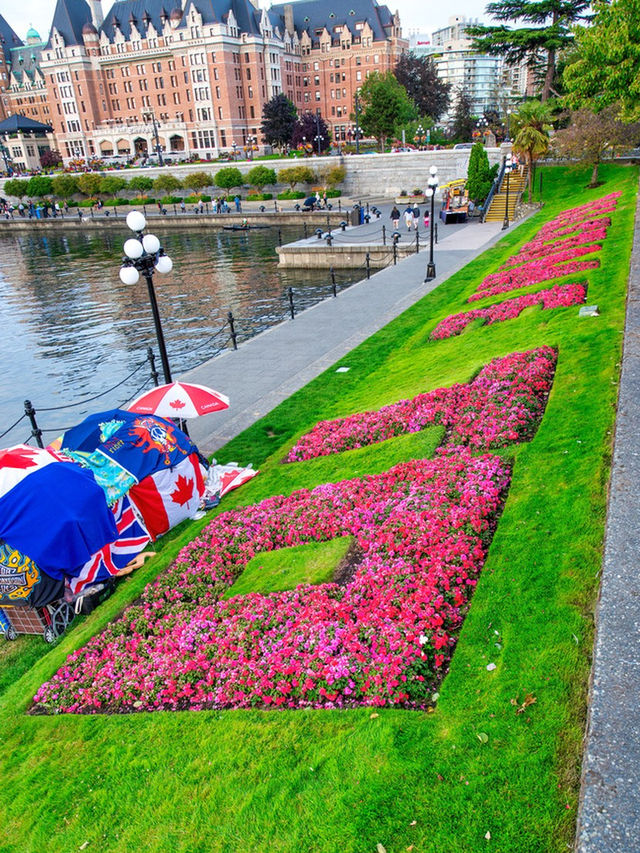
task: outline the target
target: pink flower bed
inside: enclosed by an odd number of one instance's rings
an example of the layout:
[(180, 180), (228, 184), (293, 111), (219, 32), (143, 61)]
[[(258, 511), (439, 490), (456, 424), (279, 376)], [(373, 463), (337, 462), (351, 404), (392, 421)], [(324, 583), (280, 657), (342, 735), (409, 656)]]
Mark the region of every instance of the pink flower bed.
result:
[(479, 318), (483, 318), (487, 325), (515, 318), (526, 308), (539, 304), (545, 309), (561, 307), (585, 303), (587, 291), (586, 282), (577, 284), (557, 285), (548, 289), (514, 298), (483, 308), (451, 315), (442, 320), (430, 335), (431, 339), (444, 339), (460, 334), (470, 323)]
[(467, 301), (471, 302), (552, 279), (599, 267), (598, 259), (581, 260), (577, 259), (601, 250), (607, 229), (611, 222), (605, 214), (615, 210), (620, 193), (616, 192), (587, 204), (565, 211), (543, 226), (532, 240), (522, 246), (519, 252), (507, 260), (496, 272), (486, 277)]
[(300, 461), (365, 446), (405, 433), (414, 433), (434, 424), (443, 424), (449, 433), (450, 441), (482, 449), (502, 446), (512, 441), (520, 441), (529, 437), (542, 413), (553, 379), (557, 354), (550, 346), (495, 359), (481, 370), (477, 377), (469, 384), (457, 384), (449, 388), (439, 388), (373, 411), (362, 412), (343, 418), (318, 422), (310, 432), (302, 436), (286, 457), (286, 462)]
[[(451, 448), (432, 459), (405, 463), (379, 475), (344, 481), (267, 499), (260, 504), (220, 514), (180, 554), (169, 571), (146, 589), (139, 604), (128, 608), (121, 619), (74, 654), (34, 698), (35, 712), (110, 713), (157, 710), (265, 707), (341, 707), (358, 705), (424, 707), (448, 664), (484, 560), (510, 477), (507, 464), (490, 453), (474, 458), (467, 448)], [(329, 583), (266, 595), (255, 593), (220, 602), (219, 595), (239, 576), (248, 560), (258, 553), (346, 535), (355, 537), (360, 561), (346, 584)]]

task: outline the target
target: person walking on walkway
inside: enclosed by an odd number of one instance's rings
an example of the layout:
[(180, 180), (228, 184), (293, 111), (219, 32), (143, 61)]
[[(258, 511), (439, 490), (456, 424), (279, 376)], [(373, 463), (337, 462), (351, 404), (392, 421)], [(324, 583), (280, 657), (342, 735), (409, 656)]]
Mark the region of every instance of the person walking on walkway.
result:
[(241, 212), (241, 199), (237, 194), (234, 199), (235, 204), (236, 212)]
[(413, 215), (413, 219), (414, 231), (418, 231), (419, 226), (420, 212), (418, 205), (415, 202), (412, 213)]
[(413, 225), (414, 218), (413, 215), (413, 209), (409, 203), (406, 209), (405, 208), (404, 214), (405, 224), (409, 233)]
[(395, 204), (390, 214), (390, 218), (392, 222), (392, 226), (394, 230), (398, 230), (399, 226), (400, 216), (400, 212)]

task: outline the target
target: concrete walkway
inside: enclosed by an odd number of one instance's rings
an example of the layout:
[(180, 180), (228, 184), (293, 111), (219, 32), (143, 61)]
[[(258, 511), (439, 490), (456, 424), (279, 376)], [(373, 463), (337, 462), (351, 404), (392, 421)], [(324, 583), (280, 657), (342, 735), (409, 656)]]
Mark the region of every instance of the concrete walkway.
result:
[(640, 575), (638, 567), (640, 551), (640, 195), (637, 203), (634, 242), (630, 272), (623, 357), (600, 597), (596, 621), (597, 627), (577, 837), (577, 853), (633, 853), (640, 850)]
[[(295, 320), (287, 320), (239, 346), (238, 351), (227, 351), (186, 374), (183, 379), (213, 387), (229, 396), (232, 402), (228, 410), (192, 421), (189, 425), (191, 435), (204, 453), (214, 452), (385, 325), (499, 239), (501, 232), (500, 224), (473, 224), (443, 227), (439, 233), (455, 236), (451, 243), (442, 242), (434, 253), (437, 276), (432, 282), (424, 283), (428, 252), (423, 251), (377, 273), (344, 291), (336, 298), (329, 298), (296, 316)], [(360, 227), (364, 230), (374, 230), (374, 222)]]

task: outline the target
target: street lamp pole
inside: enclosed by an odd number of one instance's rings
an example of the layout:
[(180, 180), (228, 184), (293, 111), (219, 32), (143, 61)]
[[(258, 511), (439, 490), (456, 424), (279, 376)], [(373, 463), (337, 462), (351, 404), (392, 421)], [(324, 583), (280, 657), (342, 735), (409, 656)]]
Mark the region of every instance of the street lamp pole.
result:
[(13, 171), (9, 163), (7, 156), (9, 152), (8, 148), (0, 141), (0, 151), (2, 154), (4, 160), (5, 168), (8, 177), (12, 177)]
[(320, 134), (320, 111), (316, 110), (316, 128), (317, 134), (316, 132), (317, 153), (319, 157), (321, 153), (321, 142), (323, 138)]
[(359, 125), (360, 107), (358, 93), (357, 91), (355, 94), (355, 106), (356, 128), (355, 132), (356, 138), (356, 154), (359, 155), (360, 151), (359, 143), (360, 137), (360, 129)]
[(156, 113), (152, 112), (152, 122), (153, 126), (154, 136), (156, 147), (156, 153), (158, 157), (158, 161), (160, 166), (164, 165), (161, 148), (159, 140), (158, 129), (158, 125), (156, 121), (155, 114)]
[(506, 230), (510, 226), (509, 217), (509, 205), (510, 173), (513, 165), (512, 156), (508, 155), (505, 162), (506, 180), (507, 178), (506, 196), (505, 215), (503, 223), (502, 230)]
[(438, 186), (437, 169), (436, 165), (430, 168), (430, 176), (428, 180), (428, 192), (431, 198), (430, 231), (430, 256), (426, 271), (425, 282), (428, 282), (436, 277), (436, 269), (434, 259), (434, 242), (435, 194)]
[(507, 114), (507, 137), (506, 141), (510, 141), (510, 120), (511, 110), (509, 107), (506, 112)]
[(131, 211), (126, 218), (128, 227), (137, 235), (125, 241), (123, 263), (119, 275), (122, 282), (128, 285), (136, 285), (141, 272), (146, 280), (165, 382), (170, 383), (172, 378), (158, 306), (153, 283), (153, 275), (156, 271), (162, 274), (170, 272), (174, 264), (164, 252), (157, 237), (152, 234), (142, 234), (147, 223), (144, 215), (138, 211)]

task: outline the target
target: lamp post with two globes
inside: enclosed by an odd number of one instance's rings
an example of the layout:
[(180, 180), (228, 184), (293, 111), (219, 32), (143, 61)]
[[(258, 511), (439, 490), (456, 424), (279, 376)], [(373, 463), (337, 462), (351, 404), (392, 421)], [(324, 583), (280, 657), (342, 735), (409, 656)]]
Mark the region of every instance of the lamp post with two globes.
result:
[(172, 379), (158, 307), (153, 284), (153, 275), (156, 271), (162, 274), (168, 273), (172, 270), (173, 262), (164, 252), (157, 237), (152, 234), (143, 234), (146, 224), (146, 220), (143, 214), (138, 211), (131, 211), (126, 218), (127, 225), (137, 235), (125, 241), (124, 246), (125, 257), (119, 275), (122, 282), (128, 285), (133, 285), (137, 283), (141, 272), (146, 280), (163, 370), (165, 383), (171, 383)]
[(428, 183), (427, 195), (431, 200), (430, 227), (430, 256), (426, 271), (425, 282), (432, 280), (436, 277), (436, 269), (434, 261), (434, 224), (435, 196), (438, 185), (437, 168), (435, 165), (430, 167), (430, 176), (427, 183)]
[(506, 230), (510, 226), (509, 215), (509, 201), (510, 179), (510, 174), (514, 166), (512, 155), (508, 154), (505, 160), (506, 186), (506, 191), (505, 214), (503, 222), (502, 230)]

